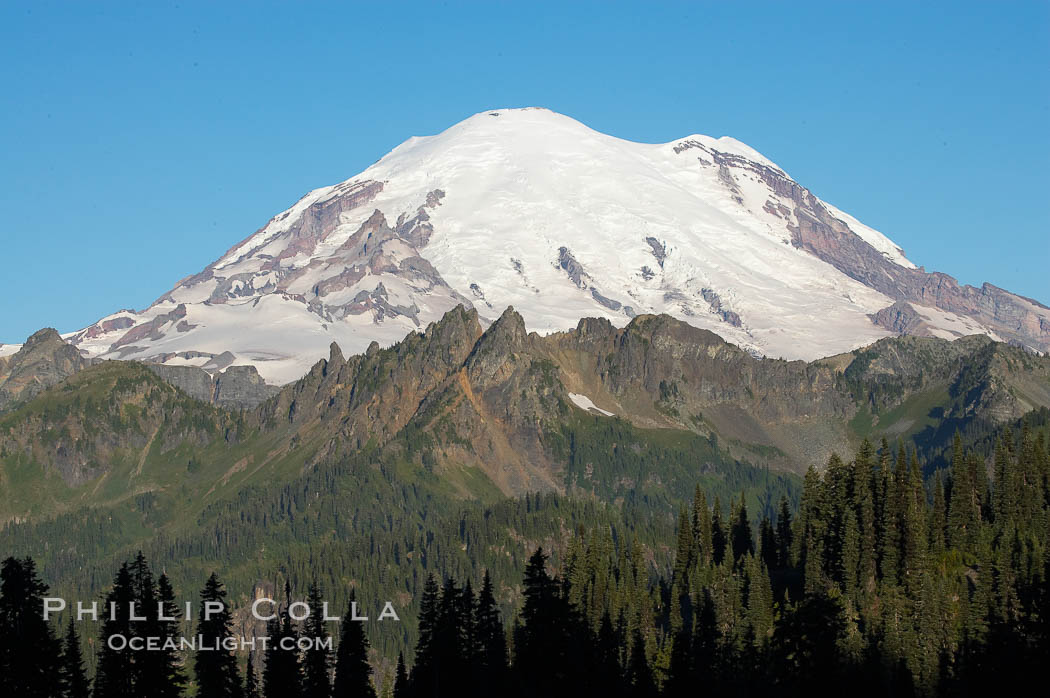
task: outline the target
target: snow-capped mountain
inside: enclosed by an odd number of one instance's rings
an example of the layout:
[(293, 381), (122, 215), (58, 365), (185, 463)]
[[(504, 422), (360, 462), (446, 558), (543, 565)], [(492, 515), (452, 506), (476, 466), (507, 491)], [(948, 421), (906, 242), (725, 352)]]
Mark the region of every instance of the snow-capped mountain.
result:
[(68, 337), (88, 355), (221, 369), (232, 364), (253, 364), (270, 383), (294, 381), (336, 341), (346, 353), (364, 351), (372, 341), (389, 344), (435, 320), (457, 304), (471, 305), (489, 322), (511, 304), (523, 316), (529, 329), (545, 333), (574, 327), (580, 318), (599, 316), (621, 326), (638, 313), (666, 313), (713, 332), (760, 355), (808, 360), (846, 351), (894, 333), (929, 334), (948, 337), (982, 333), (1046, 351), (1050, 346), (1050, 309), (987, 284), (979, 290), (916, 267), (890, 239), (816, 197), (758, 152), (734, 139), (694, 135), (663, 144), (634, 143), (596, 132), (575, 120), (544, 109), (511, 109), (479, 113), (435, 136), (410, 138), (362, 173), (339, 184), (314, 190), (196, 275), (185, 278), (144, 311), (122, 310)]

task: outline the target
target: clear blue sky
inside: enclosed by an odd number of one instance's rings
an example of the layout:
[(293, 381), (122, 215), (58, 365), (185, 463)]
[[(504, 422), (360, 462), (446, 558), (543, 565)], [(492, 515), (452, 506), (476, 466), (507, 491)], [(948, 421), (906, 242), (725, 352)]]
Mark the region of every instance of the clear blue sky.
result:
[(596, 129), (632, 140), (662, 142), (693, 133), (734, 136), (769, 156), (815, 193), (892, 237), (914, 261), (976, 285), (985, 280), (1050, 304), (1050, 3), (743, 3), (476, 3), (203, 3), (7, 2), (0, 3), (0, 341), (19, 341), (40, 326), (75, 330), (121, 307), (143, 308), (184, 276), (196, 272), (310, 189), (351, 177), (409, 136), (435, 133), (473, 113), (495, 107), (541, 105), (568, 114)]

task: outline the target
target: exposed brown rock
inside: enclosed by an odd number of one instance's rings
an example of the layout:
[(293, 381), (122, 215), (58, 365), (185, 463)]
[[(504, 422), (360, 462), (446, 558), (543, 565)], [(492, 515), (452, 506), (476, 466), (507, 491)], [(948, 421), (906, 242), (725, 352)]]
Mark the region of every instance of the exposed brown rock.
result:
[(0, 359), (0, 411), (10, 408), (16, 404), (27, 401), (48, 387), (58, 383), (91, 363), (73, 346), (64, 341), (55, 329), (47, 328), (34, 333), (15, 354)]

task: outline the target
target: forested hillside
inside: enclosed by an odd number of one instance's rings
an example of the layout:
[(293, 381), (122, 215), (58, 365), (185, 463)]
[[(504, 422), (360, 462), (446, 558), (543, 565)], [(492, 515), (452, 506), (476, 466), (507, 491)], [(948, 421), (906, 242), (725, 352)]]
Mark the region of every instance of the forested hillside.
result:
[[(493, 548), (486, 521), (502, 531), (529, 531), (528, 520), (547, 523), (531, 530), (539, 542), (522, 571), (498, 563), (479, 567), (453, 555), (423, 556), (421, 588), (413, 650), (390, 644), (369, 655), (369, 638), (382, 637), (383, 621), (355, 622), (353, 606), (339, 625), (336, 649), (265, 650), (260, 656), (199, 651), (192, 654), (113, 652), (101, 641), (115, 633), (176, 637), (194, 625), (153, 621), (140, 629), (123, 616), (87, 626), (99, 636), (94, 696), (181, 695), (186, 685), (208, 695), (281, 696), (356, 695), (429, 696), (547, 695), (692, 696), (699, 684), (714, 695), (809, 695), (850, 685), (860, 695), (982, 695), (1007, 674), (1011, 681), (1035, 677), (1050, 646), (1050, 451), (1046, 437), (1025, 426), (1016, 443), (1008, 429), (997, 441), (992, 471), (957, 438), (948, 475), (924, 483), (915, 455), (865, 443), (848, 463), (834, 455), (823, 471), (809, 470), (797, 509), (783, 495), (775, 511), (752, 515), (746, 497), (710, 501), (698, 485), (689, 508), (682, 507), (674, 527), (626, 527), (594, 509), (542, 496), (486, 511), (482, 520), (461, 519), (459, 541), (466, 552)], [(31, 559), (6, 559), (0, 601), (0, 655), (6, 687), (45, 686), (43, 695), (83, 696), (85, 679), (77, 623), (69, 624), (63, 649), (55, 631), (34, 615), (47, 591)], [(331, 579), (318, 557), (285, 580), (280, 614), (265, 627), (269, 638), (326, 638), (335, 626), (316, 620)], [(174, 604), (175, 593), (166, 574), (155, 583), (147, 559), (141, 554), (119, 566), (106, 601)], [(199, 638), (234, 637), (235, 621), (229, 614), (195, 624)], [(212, 574), (201, 589), (200, 603), (227, 598), (222, 582)], [(375, 588), (358, 576), (347, 584), (346, 608)], [(303, 596), (314, 615), (295, 623), (287, 603)], [(405, 548), (396, 550), (394, 558), (422, 552)]]

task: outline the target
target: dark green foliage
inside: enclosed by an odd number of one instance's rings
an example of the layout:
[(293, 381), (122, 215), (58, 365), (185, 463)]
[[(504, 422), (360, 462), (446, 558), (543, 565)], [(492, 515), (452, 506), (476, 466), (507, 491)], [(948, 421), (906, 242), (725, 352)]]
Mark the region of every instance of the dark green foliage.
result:
[[(335, 680), (332, 695), (336, 698), (375, 698), (375, 692), (370, 679), (372, 670), (368, 662), (368, 654), (369, 644), (364, 632), (362, 621), (353, 619), (363, 614), (356, 613), (356, 595), (351, 591), (348, 609), (341, 622), (340, 638), (335, 665)], [(303, 695), (309, 698), (316, 694), (307, 692)]]
[[(331, 674), (333, 662), (331, 651), (321, 643), (313, 642), (310, 647), (303, 652), (303, 664), (305, 696), (326, 698), (332, 693)], [(304, 624), (304, 636), (311, 639), (329, 637), (324, 616), (324, 602), (320, 587), (314, 581), (310, 586), (306, 602), (310, 613)]]
[(410, 692), (411, 691), (403, 653), (399, 652), (392, 693), (392, 698), (409, 698)]
[[(202, 647), (211, 648), (197, 652), (194, 658), (194, 665), (198, 694), (202, 698), (233, 698), (240, 695), (241, 681), (235, 655), (227, 649), (222, 649), (222, 643), (232, 636), (232, 617), (226, 601), (227, 594), (224, 586), (216, 574), (211, 573), (200, 593), (200, 607), (197, 633), (201, 641)], [(210, 616), (205, 617), (208, 604), (221, 604), (221, 611), (209, 610)], [(249, 678), (249, 682), (254, 681), (254, 673)]]
[[(138, 673), (134, 664), (134, 652), (118, 651), (110, 645), (109, 638), (119, 635), (129, 639), (135, 635), (129, 615), (130, 604), (135, 601), (135, 595), (132, 576), (128, 564), (123, 563), (114, 579), (112, 590), (106, 595), (102, 613), (103, 621), (99, 637), (99, 653), (94, 684), (94, 698), (133, 698), (139, 695), (137, 684)], [(112, 608), (116, 609), (112, 614), (105, 612)]]
[(297, 698), (303, 695), (302, 670), (297, 642), (300, 635), (290, 616), (289, 609), (291, 598), (290, 588), (286, 583), (285, 592), (285, 602), (273, 619), (267, 621), (267, 635), (269, 639), (265, 653), (263, 676), (263, 695), (267, 698)]
[(254, 652), (249, 652), (245, 668), (244, 698), (262, 698), (262, 694), (257, 670), (254, 665)]
[(63, 645), (61, 662), (62, 682), (62, 698), (90, 698), (90, 682), (87, 677), (80, 646), (80, 639), (76, 630), (74, 619), (71, 613)]
[(48, 698), (60, 694), (62, 687), (62, 648), (52, 628), (43, 618), (43, 599), (49, 594), (49, 588), (38, 576), (34, 561), (29, 558), (20, 559), (6, 558), (0, 566), (0, 695)]
[[(505, 632), (499, 609), (494, 596), (494, 589), (490, 575), (486, 569), (478, 599), (476, 613), (476, 639), (477, 665), (473, 672), (477, 675), (477, 690), (482, 695), (499, 695), (507, 690), (508, 655)], [(399, 660), (403, 659), (399, 654)]]

